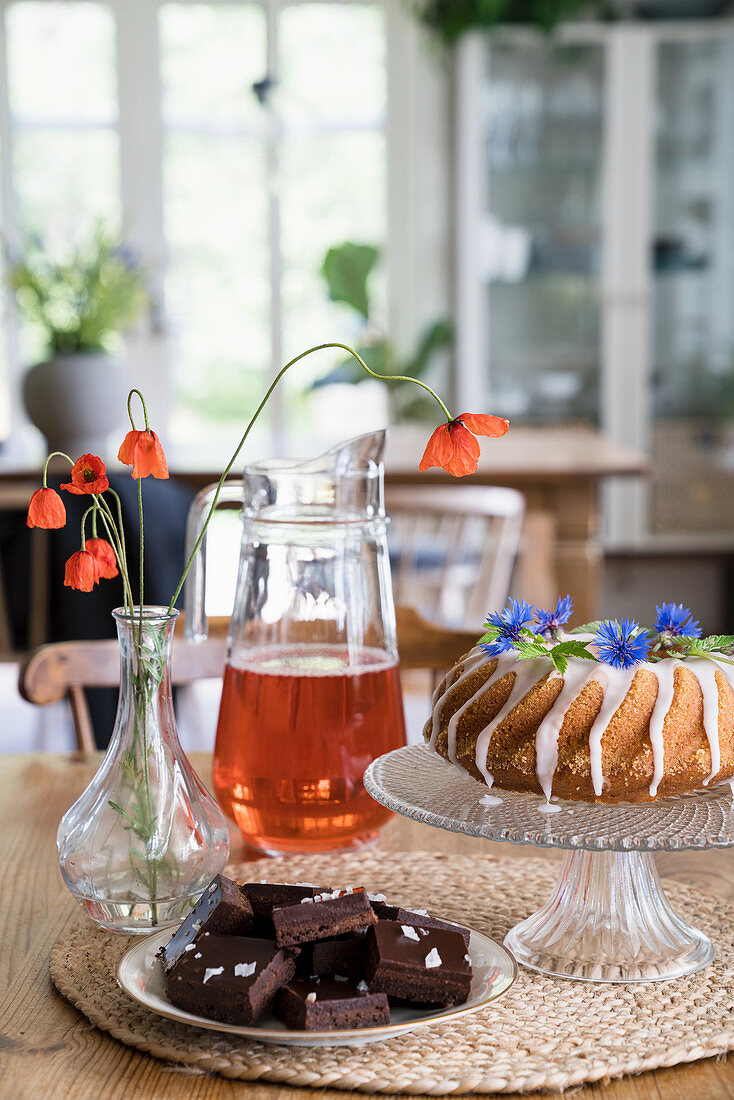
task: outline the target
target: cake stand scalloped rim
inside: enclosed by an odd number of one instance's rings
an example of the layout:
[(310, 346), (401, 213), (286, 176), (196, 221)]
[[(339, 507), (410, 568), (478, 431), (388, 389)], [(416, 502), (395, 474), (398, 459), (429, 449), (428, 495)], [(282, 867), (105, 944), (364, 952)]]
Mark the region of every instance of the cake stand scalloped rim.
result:
[(378, 757), (366, 770), (363, 783), (370, 796), (393, 812), (428, 825), (479, 838), (536, 846), (595, 851), (662, 851), (734, 847), (734, 795), (728, 785), (638, 804), (626, 803), (608, 804), (558, 801), (559, 813), (546, 814), (539, 808), (546, 803), (541, 795), (495, 788), (491, 791), (503, 800), (501, 806), (480, 807), (481, 799), (491, 792), (488, 787), (443, 759), (425, 745), (409, 745)]

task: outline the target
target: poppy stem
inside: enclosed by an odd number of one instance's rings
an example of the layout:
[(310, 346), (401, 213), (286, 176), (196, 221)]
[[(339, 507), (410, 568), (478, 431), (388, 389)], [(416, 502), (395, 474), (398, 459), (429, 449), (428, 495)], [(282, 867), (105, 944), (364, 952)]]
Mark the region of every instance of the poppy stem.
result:
[(47, 470), (51, 459), (56, 456), (62, 457), (68, 461), (73, 468), (74, 462), (65, 452), (55, 451), (48, 455), (44, 464), (43, 473), (43, 488), (47, 488)]
[[(118, 519), (117, 528), (126, 574), (127, 570), (126, 544), (121, 499), (114, 489), (110, 486), (106, 492), (110, 493), (114, 498), (116, 502)], [(111, 510), (104, 497), (100, 497), (109, 513), (110, 518), (114, 525), (114, 520)]]
[(119, 497), (114, 490), (109, 490), (117, 499), (120, 522), (119, 527), (115, 524), (114, 517), (108, 503), (101, 495), (95, 498), (100, 503), (100, 515), (114, 549), (123, 583), (123, 598), (126, 608), (131, 610), (134, 605), (128, 570), (122, 525), (121, 507)]
[(139, 626), (140, 646), (142, 649), (143, 621), (144, 587), (144, 536), (143, 513), (142, 486), (142, 478), (138, 478), (137, 481), (139, 524)]
[(83, 513), (81, 521), (81, 548), (82, 552), (86, 552), (86, 546), (85, 527), (87, 516), (95, 511), (95, 504), (93, 503)]
[(169, 604), (168, 613), (172, 611), (184, 584), (192, 563), (198, 551), (216, 507), (222, 486), (234, 464), (255, 423), (284, 374), (299, 361), (317, 351), (328, 349), (340, 349), (353, 356), (368, 375), (382, 381), (403, 381), (412, 382), (426, 391), (435, 399), (449, 422), (452, 420), (451, 414), (441, 399), (430, 386), (418, 379), (402, 375), (382, 375), (371, 370), (358, 353), (347, 345), (335, 341), (314, 346), (296, 356), (282, 367), (269, 387), (251, 419), (230, 460), (219, 479), (215, 493), (201, 531), (190, 554), (179, 582)]
[(132, 413), (131, 404), (133, 396), (137, 395), (141, 403), (144, 416), (145, 426), (145, 430), (149, 432), (149, 423), (146, 403), (142, 393), (138, 389), (134, 388), (129, 391), (127, 402), (127, 406), (128, 414), (131, 424), (133, 430), (136, 430), (134, 419)]

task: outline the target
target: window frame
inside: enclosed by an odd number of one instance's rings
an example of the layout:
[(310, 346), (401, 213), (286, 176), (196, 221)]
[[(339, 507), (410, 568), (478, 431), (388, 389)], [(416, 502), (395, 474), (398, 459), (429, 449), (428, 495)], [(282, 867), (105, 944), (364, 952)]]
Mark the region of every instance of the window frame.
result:
[[(369, 4), (380, 7), (385, 15), (387, 107), (384, 129), (386, 144), (386, 278), (388, 289), (388, 323), (398, 349), (407, 349), (426, 320), (445, 310), (450, 296), (447, 266), (448, 181), (436, 167), (431, 142), (443, 139), (449, 123), (447, 105), (443, 117), (421, 117), (427, 98), (435, 104), (447, 100), (447, 74), (436, 71), (417, 22), (398, 0), (246, 0), (264, 10), (267, 33), (267, 72), (277, 72), (277, 21), (281, 10), (307, 3)], [(159, 410), (159, 424), (167, 423), (170, 410), (170, 369), (166, 355), (164, 194), (162, 156), (165, 130), (162, 118), (158, 10), (167, 0), (73, 0), (100, 3), (109, 9), (115, 22), (118, 105), (116, 128), (119, 145), (119, 201), (126, 242), (147, 259), (151, 274), (151, 307), (148, 319), (127, 337), (129, 358), (135, 362), (134, 379), (144, 383), (150, 404)], [(19, 243), (13, 153), (15, 136), (8, 89), (6, 11), (25, 0), (0, 0), (0, 214), (4, 235), (11, 250)], [(12, 295), (6, 291), (4, 334), (10, 409), (10, 444), (5, 454), (27, 450), (28, 422), (21, 399), (21, 381), (25, 368), (20, 359), (17, 316)], [(270, 381), (282, 364), (281, 257), (278, 196), (269, 189)], [(284, 420), (283, 395), (276, 389), (271, 404), (271, 434), (276, 443), (282, 439)], [(269, 170), (277, 171), (276, 127), (271, 126), (268, 150)], [(244, 0), (178, 0), (183, 3), (241, 4)], [(421, 193), (421, 180), (428, 165), (433, 190)], [(430, 255), (426, 264), (424, 244), (433, 223)]]

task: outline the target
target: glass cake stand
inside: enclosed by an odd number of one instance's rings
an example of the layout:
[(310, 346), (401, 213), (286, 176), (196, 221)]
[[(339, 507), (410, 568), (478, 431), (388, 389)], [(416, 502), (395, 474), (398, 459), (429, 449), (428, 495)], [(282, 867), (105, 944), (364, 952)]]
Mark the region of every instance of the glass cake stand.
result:
[(486, 787), (424, 746), (413, 745), (390, 752), (374, 761), (363, 776), (366, 789), (373, 798), (396, 813), (439, 828), (498, 841), (566, 849), (558, 878), (546, 905), (511, 929), (504, 942), (520, 964), (550, 975), (580, 980), (604, 982), (660, 981), (693, 973), (713, 961), (716, 949), (706, 935), (675, 913), (664, 895), (652, 852), (734, 846), (734, 799), (729, 784), (643, 804), (609, 805), (554, 801), (549, 808), (541, 796)]

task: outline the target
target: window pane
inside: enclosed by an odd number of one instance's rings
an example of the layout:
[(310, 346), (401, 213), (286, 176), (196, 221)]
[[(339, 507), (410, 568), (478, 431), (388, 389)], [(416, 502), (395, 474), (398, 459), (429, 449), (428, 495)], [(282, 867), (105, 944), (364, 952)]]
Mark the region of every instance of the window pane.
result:
[[(282, 295), (283, 345), (286, 360), (313, 343), (334, 339), (355, 342), (362, 322), (349, 307), (329, 301), (320, 269), (327, 250), (348, 240), (384, 247), (386, 232), (386, 155), (384, 125), (386, 93), (385, 26), (384, 12), (378, 5), (305, 3), (286, 8), (279, 16), (279, 83), (277, 104), (285, 132), (280, 157)], [(287, 422), (292, 431), (303, 426), (303, 401), (298, 398), (311, 380), (325, 373), (334, 363), (324, 356), (304, 361), (285, 381)], [(386, 301), (380, 271), (371, 283), (373, 320), (384, 320)]]
[(661, 44), (658, 55), (657, 168), (653, 206), (655, 212), (653, 362), (653, 529), (657, 532), (734, 532), (734, 312), (730, 303), (734, 278), (734, 216), (731, 197), (731, 168), (734, 149), (731, 114), (734, 73), (734, 38), (728, 33), (715, 39)]
[(263, 389), (270, 367), (268, 215), (268, 198), (264, 141), (253, 135), (262, 127), (261, 110), (251, 85), (265, 74), (265, 24), (262, 10), (253, 4), (220, 6), (188, 3), (163, 5), (160, 16), (164, 138), (164, 226), (167, 244), (166, 307), (176, 343), (172, 377), (173, 402), (172, 437), (185, 442), (193, 433), (239, 427)]
[(383, 125), (386, 99), (385, 49), (385, 19), (383, 10), (376, 4), (303, 3), (286, 8), (280, 15), (278, 23), (279, 45), (279, 107), (288, 123), (309, 125), (342, 119), (351, 127)]
[(262, 128), (262, 112), (251, 85), (265, 75), (265, 27), (262, 12), (253, 5), (167, 4), (160, 11), (162, 94), (163, 116), (168, 126), (246, 126), (256, 131)]
[(113, 123), (117, 116), (114, 19), (111, 12), (105, 5), (90, 3), (44, 2), (25, 0), (8, 7), (7, 16), (9, 86), (13, 116), (24, 121), (64, 120), (75, 125), (86, 123)]
[(602, 118), (603, 54), (601, 47), (576, 45), (556, 46), (530, 42), (501, 44), (491, 50), (486, 88), (484, 128), (486, 156), (487, 215), (479, 230), (488, 315), (489, 348), (488, 352), (492, 410), (514, 418), (598, 421), (598, 270)]

